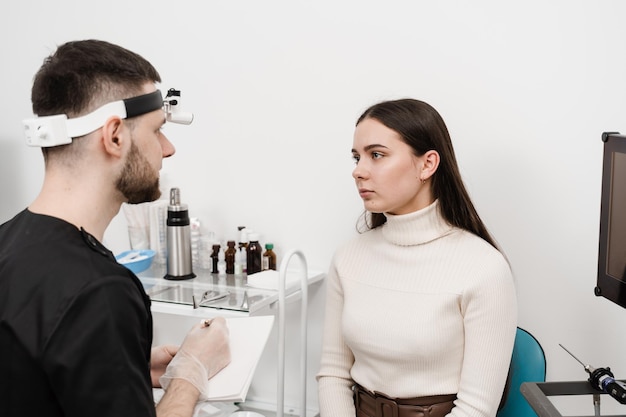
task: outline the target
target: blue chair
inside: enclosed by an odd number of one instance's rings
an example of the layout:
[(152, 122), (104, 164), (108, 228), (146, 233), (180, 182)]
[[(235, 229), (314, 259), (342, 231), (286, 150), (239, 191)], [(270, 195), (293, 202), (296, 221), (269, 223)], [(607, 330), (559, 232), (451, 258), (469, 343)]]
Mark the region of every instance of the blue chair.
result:
[(546, 372), (546, 363), (545, 354), (538, 340), (525, 330), (518, 327), (516, 334), (509, 373), (509, 383), (508, 392), (503, 406), (497, 414), (497, 417), (538, 417), (520, 392), (520, 387), (523, 382), (545, 382)]

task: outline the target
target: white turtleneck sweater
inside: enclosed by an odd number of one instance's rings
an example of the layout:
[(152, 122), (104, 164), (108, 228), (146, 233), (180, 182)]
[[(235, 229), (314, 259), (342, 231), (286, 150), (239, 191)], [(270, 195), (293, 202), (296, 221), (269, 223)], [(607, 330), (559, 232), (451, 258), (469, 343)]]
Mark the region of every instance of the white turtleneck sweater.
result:
[(517, 316), (516, 296), (510, 268), (503, 255), (480, 237), (449, 225), (441, 216), (436, 202), (426, 208), (406, 215), (387, 215), (387, 224), (360, 235), (340, 248), (335, 254), (327, 279), (327, 294), (321, 365), (318, 378), (320, 417), (355, 417), (351, 386), (356, 382), (368, 390), (381, 392), (391, 397), (406, 398), (445, 394), (458, 394), (450, 417), (494, 417), (504, 388), (514, 342)]

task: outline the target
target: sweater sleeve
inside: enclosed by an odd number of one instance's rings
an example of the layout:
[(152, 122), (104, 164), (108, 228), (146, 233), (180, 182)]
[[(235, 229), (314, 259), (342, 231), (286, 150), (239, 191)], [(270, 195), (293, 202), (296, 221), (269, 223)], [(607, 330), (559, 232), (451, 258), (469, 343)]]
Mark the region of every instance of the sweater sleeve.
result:
[(505, 384), (514, 342), (517, 320), (517, 307), (514, 285), (509, 265), (499, 253), (495, 262), (485, 262), (481, 271), (473, 277), (471, 285), (463, 296), (462, 308), (464, 319), (464, 356), (457, 397), (456, 405), (450, 416), (461, 417), (495, 416)]
[(335, 260), (333, 262), (327, 276), (326, 308), (325, 310), (324, 329), (320, 370), (317, 376), (318, 384), (318, 392), (320, 411), (320, 417), (354, 417), (355, 409), (352, 394), (353, 381), (350, 374), (350, 370), (354, 361), (354, 356), (344, 341), (342, 331), (342, 313), (344, 301), (343, 292)]

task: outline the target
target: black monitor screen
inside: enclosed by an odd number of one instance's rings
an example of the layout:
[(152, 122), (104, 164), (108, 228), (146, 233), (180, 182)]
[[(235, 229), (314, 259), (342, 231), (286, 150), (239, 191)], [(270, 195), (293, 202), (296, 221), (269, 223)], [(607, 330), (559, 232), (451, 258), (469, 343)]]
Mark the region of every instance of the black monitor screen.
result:
[(602, 181), (601, 211), (599, 245), (598, 270), (597, 285), (595, 289), (596, 295), (604, 297), (626, 308), (626, 136), (604, 133), (603, 138), (604, 142), (604, 151)]

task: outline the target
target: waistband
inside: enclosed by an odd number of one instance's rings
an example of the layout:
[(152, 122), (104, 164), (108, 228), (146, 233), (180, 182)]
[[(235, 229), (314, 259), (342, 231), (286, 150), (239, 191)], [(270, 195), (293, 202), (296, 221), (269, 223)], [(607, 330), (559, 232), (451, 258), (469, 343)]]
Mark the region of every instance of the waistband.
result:
[(454, 406), (453, 401), (457, 398), (456, 394), (429, 396), (411, 398), (405, 399), (395, 398), (391, 398), (379, 392), (370, 392), (357, 384), (353, 387), (356, 412), (356, 417), (444, 417), (451, 411)]

